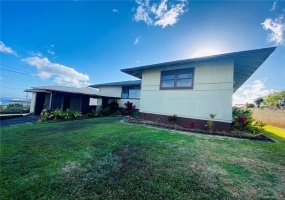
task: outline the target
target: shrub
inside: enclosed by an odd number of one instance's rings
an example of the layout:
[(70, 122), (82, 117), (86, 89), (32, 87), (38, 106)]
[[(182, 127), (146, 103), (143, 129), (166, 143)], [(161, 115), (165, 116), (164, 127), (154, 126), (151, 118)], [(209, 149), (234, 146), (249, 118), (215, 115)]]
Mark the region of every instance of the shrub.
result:
[(265, 123), (261, 121), (257, 121), (254, 125), (254, 126), (260, 128), (258, 129), (264, 130), (264, 126), (266, 126), (266, 124)]
[(138, 118), (140, 114), (139, 111), (137, 111), (133, 113), (132, 116), (134, 118)]
[(62, 114), (61, 116), (65, 119), (71, 119), (73, 115), (73, 114), (69, 108), (67, 108)]
[(118, 111), (119, 107), (119, 104), (117, 102), (113, 101), (109, 103), (108, 103), (107, 107), (109, 108), (109, 113), (112, 114)]
[(132, 102), (127, 101), (124, 105), (125, 105), (125, 108), (123, 109), (123, 113), (128, 116), (132, 115), (135, 110), (136, 106), (134, 106)]
[(89, 113), (88, 112), (88, 117), (89, 115), (90, 114), (91, 117), (93, 115), (95, 118), (97, 115), (96, 109), (92, 109), (92, 113)]
[(175, 123), (177, 116), (175, 115), (171, 116), (168, 117), (168, 122), (171, 123)]
[(215, 114), (211, 114), (209, 115), (211, 119), (209, 120), (205, 126), (207, 126), (210, 131), (212, 132), (214, 130), (215, 122), (214, 124), (214, 119), (216, 115)]
[(121, 115), (121, 113), (118, 109), (117, 111), (111, 114), (112, 117), (119, 116)]
[(102, 116), (106, 116), (110, 114), (110, 110), (108, 106), (107, 108), (105, 108), (101, 109), (100, 114)]
[(189, 126), (189, 128), (193, 129), (197, 128), (197, 125), (195, 121), (192, 121)]
[[(246, 126), (239, 126), (241, 125), (240, 122), (238, 122), (236, 121), (237, 117), (244, 116), (246, 119), (247, 123), (246, 127), (249, 128), (252, 124), (253, 120), (253, 114), (252, 110), (246, 109), (241, 108), (233, 107), (232, 115), (233, 119), (232, 118), (233, 126), (236, 128), (244, 127)], [(238, 118), (238, 120), (242, 120), (242, 118)]]
[(40, 115), (41, 116), (39, 120), (39, 122), (41, 122), (46, 121), (49, 117), (49, 113), (47, 109), (43, 109)]
[(243, 116), (239, 116), (235, 117), (235, 119), (234, 126), (239, 129), (244, 128), (248, 125), (248, 122), (246, 117), (242, 115)]
[(53, 118), (54, 120), (58, 120), (56, 119), (61, 116), (61, 110), (59, 110), (58, 108), (52, 111), (51, 112), (49, 116), (49, 118)]
[(81, 112), (77, 111), (74, 113), (73, 114), (75, 118), (80, 117), (82, 117), (83, 116)]

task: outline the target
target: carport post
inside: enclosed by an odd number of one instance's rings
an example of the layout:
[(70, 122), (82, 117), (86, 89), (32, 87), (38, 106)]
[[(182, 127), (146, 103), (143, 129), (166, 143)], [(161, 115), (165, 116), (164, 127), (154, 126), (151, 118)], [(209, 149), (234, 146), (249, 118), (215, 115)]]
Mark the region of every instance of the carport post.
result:
[(19, 114), (22, 114), (23, 108), (23, 102), (22, 100), (21, 109), (21, 113)]

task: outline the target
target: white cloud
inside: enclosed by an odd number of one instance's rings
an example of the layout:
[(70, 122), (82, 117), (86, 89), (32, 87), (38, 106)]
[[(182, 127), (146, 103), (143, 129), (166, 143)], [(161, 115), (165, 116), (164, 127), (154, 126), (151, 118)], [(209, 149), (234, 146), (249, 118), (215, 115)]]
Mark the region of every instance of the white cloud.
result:
[(139, 42), (139, 38), (141, 37), (137, 36), (134, 41), (134, 45), (137, 45)]
[(41, 52), (37, 52), (29, 51), (28, 54), (32, 56), (43, 57), (42, 53)]
[(266, 19), (263, 23), (261, 23), (263, 27), (263, 29), (272, 31), (272, 33), (268, 34), (268, 40), (269, 42), (273, 42), (277, 45), (281, 45), (284, 44), (283, 32), (285, 31), (285, 25), (283, 21), (283, 15), (279, 16), (281, 17), (276, 18), (273, 20), (270, 18)]
[(17, 57), (17, 53), (13, 50), (12, 49), (11, 47), (7, 47), (1, 40), (0, 43), (0, 52), (10, 54), (16, 55)]
[(233, 105), (239, 104), (254, 103), (254, 100), (260, 97), (263, 97), (269, 94), (275, 90), (269, 90), (264, 88), (266, 88), (264, 84), (265, 81), (259, 80), (255, 80), (252, 85), (246, 85), (245, 88), (241, 88), (234, 94), (233, 95)]
[(113, 13), (114, 12), (118, 13), (119, 11), (117, 9), (113, 9)]
[(270, 11), (274, 11), (276, 9), (277, 5), (277, 1), (275, 1), (272, 6), (270, 10)]
[[(47, 53), (51, 54), (51, 55), (55, 56), (55, 52), (53, 49), (55, 47), (52, 43), (51, 45), (47, 45), (45, 46), (47, 49)], [(55, 58), (57, 57), (53, 57)]]
[(164, 28), (169, 25), (173, 25), (178, 22), (178, 17), (185, 12), (185, 8), (187, 1), (188, 0), (180, 0), (179, 3), (175, 4), (171, 2), (168, 7), (168, 0), (161, 0), (160, 4), (153, 3), (150, 7), (150, 0), (135, 0), (138, 5), (136, 12), (134, 16), (134, 20), (138, 22), (139, 21), (144, 21), (147, 25), (162, 26), (162, 28)]
[(54, 51), (48, 50), (47, 51), (48, 53), (52, 55), (56, 54), (55, 53)]
[(49, 61), (47, 57), (41, 57), (36, 56), (32, 57), (28, 57), (24, 59), (21, 59), (22, 61), (27, 63), (32, 66), (34, 66), (38, 69), (39, 73), (38, 75), (42, 78), (44, 79), (53, 78), (53, 81), (60, 84), (66, 84), (72, 86), (79, 87), (86, 86), (88, 85), (89, 77), (88, 75), (78, 72), (74, 69), (57, 63), (53, 63)]

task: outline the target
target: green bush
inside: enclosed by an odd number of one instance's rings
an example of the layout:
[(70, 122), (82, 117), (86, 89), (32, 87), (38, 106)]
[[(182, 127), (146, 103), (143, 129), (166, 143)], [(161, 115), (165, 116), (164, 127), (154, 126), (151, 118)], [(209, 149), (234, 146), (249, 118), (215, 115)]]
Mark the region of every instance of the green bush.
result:
[(110, 115), (110, 110), (107, 106), (107, 108), (101, 109), (100, 114), (102, 116), (106, 116)]
[(75, 118), (82, 117), (83, 116), (81, 112), (77, 111), (74, 113), (73, 114)]
[(57, 120), (57, 117), (58, 119), (61, 115), (61, 110), (59, 110), (58, 108), (52, 111), (51, 112), (48, 118), (54, 118), (52, 119)]
[(264, 130), (264, 126), (266, 126), (266, 124), (265, 123), (261, 121), (256, 121), (258, 122), (255, 122), (254, 126), (259, 128), (260, 130)]
[(132, 116), (134, 118), (138, 118), (140, 114), (139, 111), (137, 111), (133, 113)]
[(69, 108), (68, 108), (60, 115), (65, 119), (71, 119), (73, 116), (73, 114)]
[[(252, 126), (253, 118), (253, 114), (252, 110), (246, 109), (248, 108), (241, 108), (233, 107), (232, 114), (232, 122), (234, 127), (238, 129), (242, 128), (241, 127), (245, 129), (248, 128), (250, 128)], [(245, 119), (243, 119), (247, 122), (245, 126), (245, 123), (242, 123), (241, 125), (240, 121), (242, 115)]]
[(40, 115), (40, 119), (37, 121), (42, 122), (47, 121), (47, 120), (49, 117), (49, 113), (47, 109), (43, 109)]
[(119, 107), (119, 104), (117, 102), (113, 101), (109, 103), (108, 103), (107, 107), (109, 108), (109, 114), (112, 114), (118, 111)]
[(121, 115), (121, 113), (118, 109), (117, 111), (111, 114), (112, 117), (119, 116)]
[(211, 114), (209, 115), (211, 119), (209, 120), (205, 126), (208, 127), (209, 130), (212, 131), (214, 130), (215, 122), (214, 124), (214, 119), (216, 115), (215, 114)]

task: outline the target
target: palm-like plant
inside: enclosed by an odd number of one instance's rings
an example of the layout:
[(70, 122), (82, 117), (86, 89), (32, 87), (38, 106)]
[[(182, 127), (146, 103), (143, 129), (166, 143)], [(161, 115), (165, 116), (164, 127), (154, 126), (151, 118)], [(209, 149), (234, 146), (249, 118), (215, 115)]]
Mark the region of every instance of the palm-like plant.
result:
[(49, 118), (54, 118), (54, 120), (58, 120), (56, 119), (61, 116), (61, 110), (59, 110), (58, 108), (52, 111), (51, 112)]

